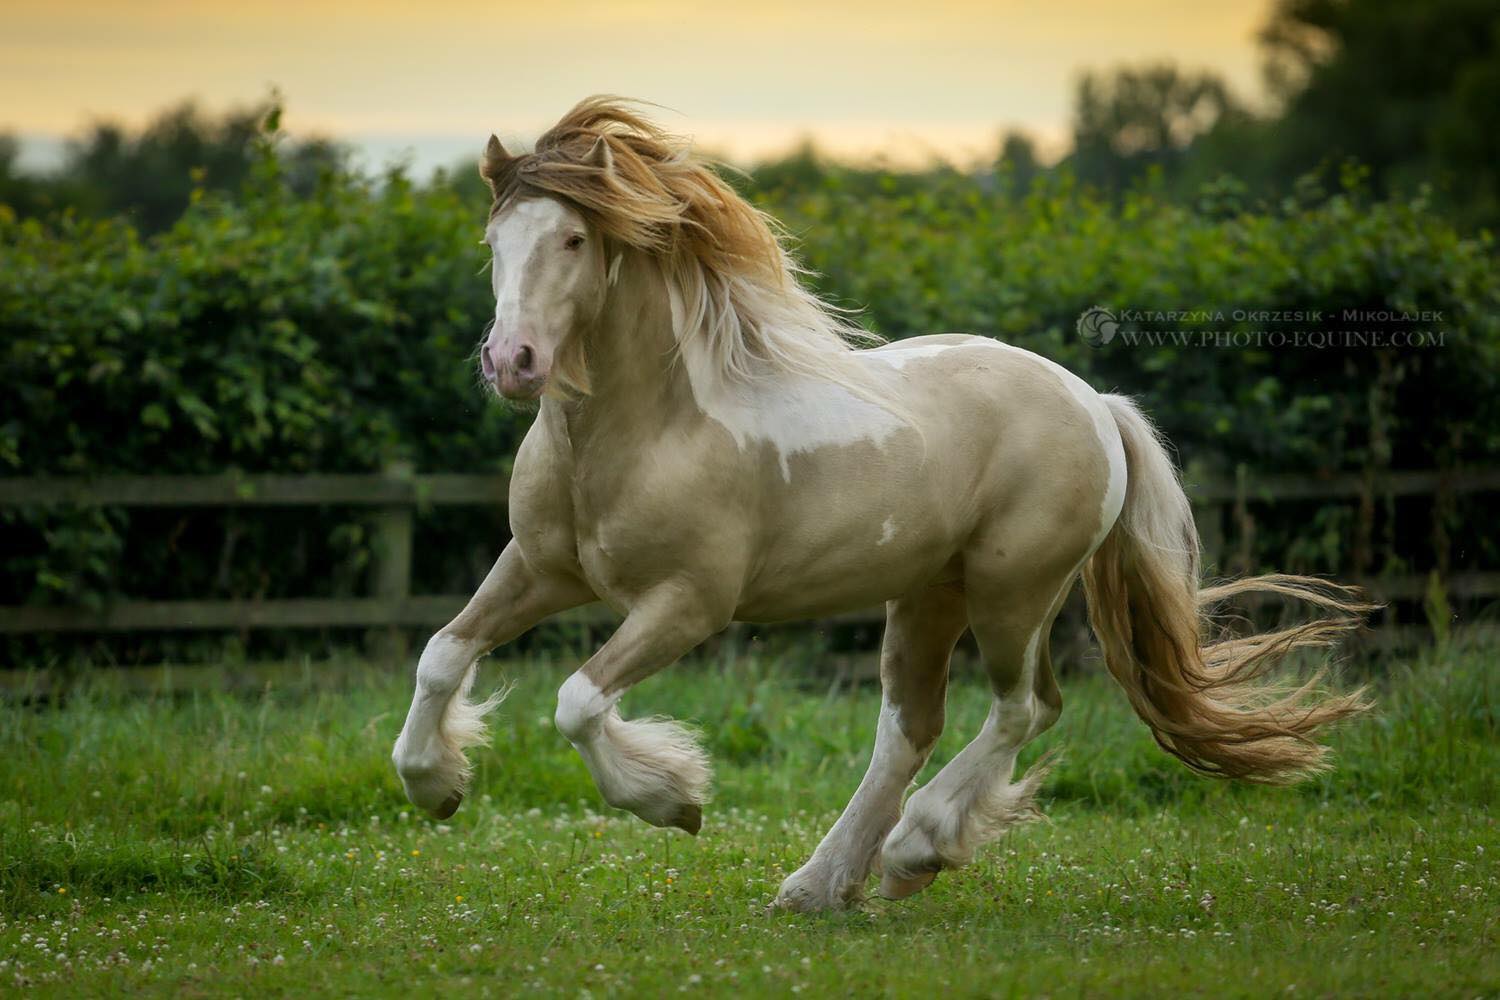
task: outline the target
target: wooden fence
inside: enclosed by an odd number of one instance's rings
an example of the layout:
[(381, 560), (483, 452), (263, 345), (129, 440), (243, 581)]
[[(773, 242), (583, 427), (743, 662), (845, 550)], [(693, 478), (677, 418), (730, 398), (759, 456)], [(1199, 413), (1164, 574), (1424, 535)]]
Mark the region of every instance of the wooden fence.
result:
[[(151, 601), (120, 599), (98, 609), (42, 606), (0, 607), (0, 633), (83, 632), (331, 627), (399, 628), (440, 626), (464, 605), (468, 594), (416, 595), (409, 592), (414, 520), (418, 511), (438, 507), (503, 507), (509, 483), (503, 475), (414, 474), (408, 467), (394, 466), (383, 473), (362, 475), (303, 475), (117, 476), (90, 478), (0, 478), (0, 507), (47, 506), (167, 507), (171, 508), (340, 506), (371, 509), (374, 531), (373, 593), (368, 597), (255, 600)], [(1414, 471), (1390, 473), (1374, 478), (1346, 474), (1319, 479), (1284, 475), (1187, 478), (1205, 550), (1205, 565), (1223, 568), (1231, 537), (1244, 542), (1254, 506), (1304, 500), (1357, 500), (1374, 496), (1431, 496), (1439, 500), (1465, 494), (1500, 491), (1500, 469), (1452, 472)], [(1500, 597), (1500, 571), (1444, 574), (1446, 594), (1465, 599)], [(1429, 586), (1426, 575), (1360, 579), (1373, 596), (1384, 601), (1421, 599)], [(615, 617), (596, 604), (559, 618), (584, 624), (605, 624)], [(878, 608), (834, 618), (831, 623), (876, 624), (882, 619)]]

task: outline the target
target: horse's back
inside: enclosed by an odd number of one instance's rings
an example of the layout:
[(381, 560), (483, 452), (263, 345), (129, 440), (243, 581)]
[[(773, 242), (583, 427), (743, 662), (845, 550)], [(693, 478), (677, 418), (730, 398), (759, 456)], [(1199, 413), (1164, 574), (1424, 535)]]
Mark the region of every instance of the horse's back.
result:
[[(963, 553), (981, 534), (1004, 539), (1017, 552), (1048, 551), (1070, 560), (1081, 545), (1091, 545), (1111, 474), (1108, 435), (1116, 434), (1102, 400), (1079, 379), (1038, 356), (985, 338), (943, 335), (903, 341), (854, 355), (905, 425), (900, 433), (782, 457), (780, 475), (769, 466), (761, 472), (767, 528), (741, 616), (759, 620), (801, 616), (888, 599), (918, 586), (960, 577)], [(785, 585), (791, 578), (802, 582), (794, 592)]]
[(941, 400), (938, 420), (959, 435), (980, 435), (989, 455), (972, 488), (981, 498), (970, 539), (971, 547), (988, 544), (1017, 566), (1037, 566), (1042, 562), (1068, 566), (1096, 548), (1117, 517), (1125, 486), (1125, 465), (1119, 430), (1103, 397), (1076, 374), (1040, 355), (985, 337), (950, 335), (899, 342), (867, 353), (873, 362), (886, 354), (909, 359), (900, 366), (913, 372), (913, 394), (928, 394)]

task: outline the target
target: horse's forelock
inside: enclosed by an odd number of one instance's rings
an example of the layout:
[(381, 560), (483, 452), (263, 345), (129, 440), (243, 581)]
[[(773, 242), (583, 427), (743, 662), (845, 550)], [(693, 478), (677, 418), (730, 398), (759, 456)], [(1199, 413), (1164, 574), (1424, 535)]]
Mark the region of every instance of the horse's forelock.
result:
[(799, 285), (795, 262), (785, 249), (775, 222), (740, 196), (705, 160), (692, 156), (688, 142), (665, 132), (618, 97), (592, 97), (580, 103), (537, 140), (534, 152), (512, 157), (486, 157), (481, 169), (494, 191), (491, 219), (515, 200), (552, 196), (576, 209), (610, 240), (649, 254), (659, 262), (685, 300), (703, 304), (696, 312), (727, 373), (748, 371), (756, 358), (803, 374), (827, 374), (827, 353), (847, 351), (850, 341), (867, 335)]
[[(582, 102), (538, 139), (533, 152), (517, 156), (486, 156), (480, 167), (494, 194), (490, 214), (492, 218), (515, 199), (537, 195), (555, 195), (586, 214), (608, 236), (657, 256), (688, 255), (724, 279), (778, 277), (784, 266), (782, 250), (768, 219), (732, 190), (706, 162), (691, 155), (686, 141), (668, 134), (617, 97), (593, 97)], [(608, 155), (597, 157), (601, 142)]]

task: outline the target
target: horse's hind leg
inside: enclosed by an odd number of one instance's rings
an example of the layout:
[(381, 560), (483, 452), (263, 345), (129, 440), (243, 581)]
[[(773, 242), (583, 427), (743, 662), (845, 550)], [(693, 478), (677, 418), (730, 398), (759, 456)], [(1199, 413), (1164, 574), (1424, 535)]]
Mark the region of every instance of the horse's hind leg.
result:
[(1061, 697), (1051, 670), (1048, 642), (1051, 625), (1072, 582), (1071, 575), (1054, 600), (1042, 605), (1024, 599), (997, 606), (983, 588), (969, 594), (970, 625), (983, 654), (994, 697), (989, 714), (978, 736), (908, 801), (903, 817), (884, 842), (881, 854), (881, 896), (902, 899), (931, 883), (939, 870), (967, 865), (982, 844), (999, 836), (1009, 826), (1036, 815), (1033, 798), (1045, 769), (1034, 769), (1018, 781), (1011, 781), (1018, 754), (1023, 745), (1051, 726), (1061, 713)]
[(902, 795), (925, 761), (942, 730), (948, 666), (951, 652), (966, 623), (963, 598), (958, 587), (940, 586), (889, 603), (881, 656), (882, 706), (871, 762), (861, 784), (841, 816), (817, 847), (811, 859), (782, 883), (775, 906), (803, 911), (843, 908), (859, 900), (879, 845), (900, 816)]

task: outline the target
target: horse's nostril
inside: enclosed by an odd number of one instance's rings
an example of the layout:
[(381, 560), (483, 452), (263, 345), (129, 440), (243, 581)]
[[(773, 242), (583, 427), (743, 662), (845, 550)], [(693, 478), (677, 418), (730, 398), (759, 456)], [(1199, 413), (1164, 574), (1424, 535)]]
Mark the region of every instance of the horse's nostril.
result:
[(534, 359), (534, 355), (532, 349), (528, 346), (523, 345), (517, 349), (514, 359), (514, 366), (518, 373), (524, 374), (529, 373), (533, 365)]
[(482, 373), (485, 379), (492, 382), (496, 379), (497, 374), (494, 362), (488, 347), (483, 347), (480, 353)]

